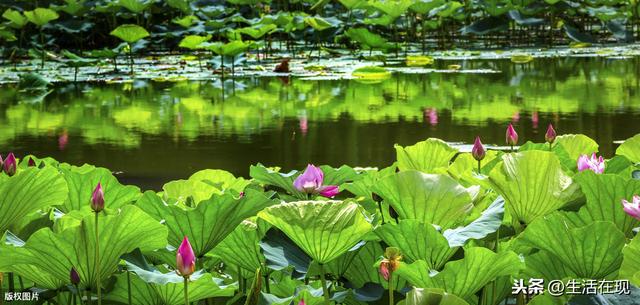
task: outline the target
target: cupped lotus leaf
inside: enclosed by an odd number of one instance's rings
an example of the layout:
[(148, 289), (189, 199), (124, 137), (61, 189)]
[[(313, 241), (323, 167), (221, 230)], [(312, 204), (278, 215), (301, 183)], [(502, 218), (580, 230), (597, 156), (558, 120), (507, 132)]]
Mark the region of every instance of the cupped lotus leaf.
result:
[(188, 15), (180, 18), (173, 18), (172, 22), (181, 26), (185, 28), (188, 28), (197, 23), (201, 21), (200, 20), (197, 16), (192, 15)]
[(575, 175), (574, 178), (580, 186), (586, 198), (586, 204), (576, 213), (567, 213), (567, 220), (577, 227), (587, 225), (595, 221), (611, 221), (621, 231), (628, 237), (634, 236), (632, 230), (640, 225), (640, 221), (628, 215), (622, 208), (622, 199), (631, 200), (634, 195), (640, 194), (640, 181), (630, 178), (625, 178), (617, 175), (607, 174), (596, 174), (591, 171), (585, 171)]
[(386, 39), (379, 35), (371, 32), (365, 28), (351, 28), (345, 33), (348, 37), (356, 41), (364, 48), (380, 48), (386, 45), (387, 41)]
[(619, 278), (624, 279), (629, 279), (631, 282), (633, 284), (640, 287), (640, 237), (638, 235), (632, 239), (630, 243), (624, 247), (622, 251), (623, 255), (623, 261), (620, 270)]
[(580, 278), (599, 279), (615, 277), (622, 261), (622, 249), (625, 244), (625, 236), (613, 223), (602, 221), (593, 222), (585, 226), (577, 227), (571, 226), (565, 217), (558, 212), (538, 219), (529, 225), (521, 236), (522, 240), (536, 248), (548, 252), (551, 256), (560, 261), (570, 270)]
[(250, 43), (244, 42), (240, 40), (235, 40), (225, 44), (219, 43), (215, 43), (209, 44), (206, 48), (210, 50), (219, 55), (226, 56), (235, 57), (241, 54), (247, 50), (251, 46)]
[(236, 227), (232, 233), (230, 234), (213, 249), (213, 254), (221, 258), (224, 262), (233, 264), (243, 268), (249, 272), (253, 272), (265, 263), (265, 258), (261, 251), (260, 242), (268, 229), (268, 225), (264, 224), (262, 220), (258, 219), (261, 225), (252, 220), (246, 220)]
[[(16, 264), (30, 264), (66, 283), (69, 281), (69, 270), (74, 266), (80, 276), (80, 286), (95, 288), (96, 277), (95, 258), (96, 237), (95, 226), (95, 215), (91, 214), (85, 216), (80, 222), (57, 233), (48, 228), (41, 229), (32, 235), (23, 247), (13, 249), (9, 255), (11, 260)], [(100, 264), (100, 280), (104, 282), (116, 271), (121, 255), (128, 253), (138, 248), (142, 251), (150, 251), (165, 247), (167, 242), (167, 230), (157, 221), (135, 206), (127, 205), (120, 209), (118, 213), (108, 215), (100, 214), (99, 224)]]
[(282, 203), (268, 208), (257, 215), (282, 231), (303, 250), (318, 263), (324, 264), (343, 254), (356, 245), (365, 235), (371, 231), (372, 226), (365, 217), (362, 209), (356, 203), (345, 201), (300, 201), (296, 202)]
[(118, 5), (125, 8), (130, 11), (137, 14), (142, 12), (150, 6), (153, 2), (154, 1), (144, 0), (118, 0), (117, 5)]
[(618, 147), (616, 151), (616, 155), (620, 155), (624, 156), (629, 160), (634, 163), (640, 163), (640, 134), (626, 140)]
[(61, 168), (60, 170), (63, 175), (69, 190), (69, 194), (67, 198), (57, 206), (61, 211), (67, 213), (76, 210), (90, 211), (90, 202), (92, 193), (99, 182), (102, 186), (105, 200), (105, 208), (110, 209), (116, 209), (128, 204), (135, 202), (141, 195), (139, 187), (128, 185), (126, 186), (119, 183), (116, 177), (106, 168), (97, 168), (93, 167), (87, 168), (80, 168), (74, 167), (72, 168)]
[(376, 229), (375, 232), (385, 243), (399, 248), (403, 256), (409, 262), (420, 260), (425, 261), (429, 269), (440, 270), (453, 254), (458, 249), (450, 247), (447, 239), (430, 224), (421, 222), (414, 219), (400, 220), (398, 224), (388, 223)]
[(333, 27), (333, 24), (332, 24), (323, 18), (318, 16), (314, 16), (316, 17), (308, 17), (304, 18), (305, 25), (306, 24), (310, 26), (317, 31), (322, 31), (329, 28)]
[[(159, 304), (172, 305), (179, 305), (184, 304), (184, 278), (172, 271), (167, 273), (163, 273), (157, 270), (146, 270), (132, 264), (127, 264), (127, 269), (133, 273), (130, 277), (132, 303), (139, 305), (155, 305)], [(205, 273), (197, 272), (191, 276), (188, 286), (189, 300), (195, 302), (203, 299), (217, 297), (228, 297), (233, 295), (234, 291), (237, 287), (229, 285), (223, 285), (221, 280), (213, 278), (210, 273)], [(127, 273), (116, 275), (116, 281), (113, 290), (105, 296), (106, 300), (127, 304), (129, 295)]]
[(60, 18), (57, 12), (51, 9), (47, 8), (37, 8), (31, 11), (25, 11), (24, 14), (27, 19), (32, 23), (40, 27), (44, 26), (51, 21)]
[(384, 13), (394, 19), (399, 17), (408, 11), (409, 7), (413, 5), (415, 1), (409, 0), (369, 0), (369, 6), (370, 6)]
[(2, 17), (12, 22), (8, 25), (13, 28), (20, 29), (26, 25), (29, 20), (23, 15), (18, 11), (10, 9), (9, 7), (2, 15)]
[(249, 27), (247, 27), (236, 30), (241, 33), (249, 36), (254, 39), (259, 39), (263, 37), (263, 36), (272, 32), (277, 29), (277, 25), (273, 24), (260, 24)]
[(203, 48), (202, 43), (203, 43), (211, 39), (211, 35), (204, 36), (194, 35), (187, 35), (180, 41), (179, 46), (180, 47), (192, 50), (201, 49)]
[(13, 224), (19, 221), (25, 216), (42, 208), (60, 204), (67, 198), (68, 189), (63, 177), (52, 167), (45, 166), (43, 169), (33, 168), (29, 168), (19, 171), (13, 176), (0, 181), (0, 199), (0, 234), (3, 234)]
[(434, 58), (430, 56), (422, 55), (408, 55), (406, 58), (406, 65), (410, 67), (413, 66), (425, 66), (430, 65), (434, 63)]
[(432, 173), (436, 168), (443, 167), (448, 167), (451, 160), (458, 152), (458, 150), (448, 145), (448, 144), (441, 140), (433, 138), (428, 139), (417, 143), (411, 146), (404, 147), (397, 145), (395, 145), (396, 154), (398, 163), (398, 167), (401, 171), (413, 169), (429, 173)]
[(433, 288), (414, 288), (410, 291), (409, 291), (403, 305), (469, 305), (469, 303), (455, 295), (448, 293), (441, 289)]
[(577, 187), (569, 176), (564, 173), (557, 156), (550, 152), (533, 150), (516, 153), (506, 154), (502, 157), (503, 162), (494, 168), (489, 175), (489, 181), (496, 192), (504, 197), (506, 204), (506, 209), (514, 219), (528, 224), (537, 218), (550, 213), (562, 207), (568, 202), (572, 200), (576, 193)]
[(367, 1), (365, 0), (338, 0), (341, 4), (349, 10), (351, 10), (361, 8), (367, 5)]
[(373, 191), (381, 197), (396, 211), (401, 219), (416, 219), (425, 223), (438, 225), (444, 229), (451, 228), (462, 222), (473, 206), (470, 192), (449, 176), (437, 174), (427, 174), (413, 170), (399, 172), (381, 179), (373, 186)]
[(150, 215), (158, 220), (163, 220), (169, 231), (169, 244), (177, 248), (185, 236), (189, 237), (190, 242), (197, 257), (201, 257), (214, 248), (232, 232), (245, 219), (255, 215), (259, 211), (273, 204), (272, 200), (263, 193), (253, 190), (247, 190), (244, 196), (238, 198), (228, 193), (213, 196), (206, 200), (202, 201), (194, 208), (186, 208), (173, 204), (169, 205), (153, 192), (146, 191), (137, 203), (138, 206)]
[(399, 276), (404, 278), (413, 285), (420, 288), (439, 288), (456, 295), (468, 301), (470, 301), (476, 292), (495, 279), (501, 276), (516, 275), (524, 268), (524, 264), (520, 259), (517, 254), (511, 251), (496, 253), (486, 248), (478, 247), (473, 247), (465, 250), (465, 254), (464, 258), (459, 260), (448, 262), (442, 271), (433, 276), (430, 275), (430, 271), (426, 262), (422, 261), (417, 261), (411, 264), (406, 264), (402, 263), (396, 272)]
[(131, 24), (125, 24), (117, 27), (117, 28), (110, 32), (110, 35), (114, 36), (130, 44), (149, 36), (147, 30), (137, 25)]
[(466, 226), (462, 226), (452, 229), (448, 229), (444, 231), (443, 235), (448, 241), (450, 247), (457, 247), (462, 246), (470, 239), (481, 239), (497, 231), (501, 225), (504, 214), (504, 200), (502, 197), (498, 197), (487, 209), (482, 212), (480, 217), (479, 217)]
[(584, 154), (590, 154), (598, 151), (599, 146), (594, 140), (585, 135), (581, 134), (568, 134), (564, 135), (561, 135), (556, 138), (553, 145), (561, 145), (565, 150), (573, 161), (576, 162), (579, 157)]

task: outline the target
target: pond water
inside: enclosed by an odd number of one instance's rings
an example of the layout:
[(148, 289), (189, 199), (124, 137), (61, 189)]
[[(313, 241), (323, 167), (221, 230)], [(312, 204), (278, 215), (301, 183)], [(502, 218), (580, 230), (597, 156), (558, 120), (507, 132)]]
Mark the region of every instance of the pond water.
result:
[(132, 83), (104, 84), (87, 83), (55, 85), (46, 96), (20, 92), (13, 86), (0, 86), (0, 150), (4, 156), (7, 151), (51, 157), (74, 164), (89, 163), (115, 170), (122, 182), (140, 185), (143, 189), (160, 189), (164, 182), (187, 177), (197, 170), (208, 168), (225, 169), (237, 175), (248, 176), (249, 165), (259, 162), (269, 166), (281, 166), (284, 170), (301, 169), (309, 162), (317, 164), (364, 166), (388, 166), (395, 158), (394, 143), (409, 145), (429, 137), (437, 137), (450, 142), (469, 143), (479, 134), (486, 144), (503, 145), (506, 124), (513, 122), (522, 139), (541, 142), (548, 123), (553, 123), (559, 133), (584, 133), (601, 144), (600, 151), (607, 156), (612, 155), (616, 147), (615, 141), (623, 140), (640, 132), (640, 62), (637, 57), (628, 59), (586, 58), (537, 59), (530, 64), (514, 64), (507, 60), (438, 61), (437, 65), (461, 64), (462, 70), (489, 69), (500, 73), (447, 73), (437, 72), (418, 74), (396, 72), (390, 78), (378, 83), (364, 83), (357, 80), (305, 80), (298, 78), (258, 77), (229, 80), (167, 82), (137, 81)]

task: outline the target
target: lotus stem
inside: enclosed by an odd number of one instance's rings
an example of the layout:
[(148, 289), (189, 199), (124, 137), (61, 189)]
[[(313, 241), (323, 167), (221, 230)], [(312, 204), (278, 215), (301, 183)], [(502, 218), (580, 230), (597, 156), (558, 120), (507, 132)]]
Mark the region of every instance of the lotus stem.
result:
[(184, 277), (184, 293), (185, 305), (189, 305), (188, 285), (188, 277)]
[(10, 293), (15, 292), (14, 276), (13, 272), (9, 272), (8, 275), (8, 290)]
[(131, 285), (130, 274), (130, 273), (127, 269), (126, 274), (127, 272), (127, 283), (128, 301), (128, 305), (132, 305)]
[(382, 224), (384, 224), (385, 223), (383, 210), (382, 207), (381, 201), (378, 201), (378, 205), (381, 215)]
[(41, 49), (41, 70), (44, 70), (45, 57), (44, 40), (43, 32), (41, 27), (40, 26), (39, 37), (40, 35)]
[(98, 303), (98, 305), (101, 305), (101, 288), (100, 273), (99, 240), (99, 228), (98, 224), (99, 218), (99, 212), (95, 212), (95, 225), (96, 243), (95, 252), (96, 284)]
[(74, 285), (74, 286), (76, 290), (73, 294), (73, 305), (77, 305), (77, 296), (79, 292), (79, 290), (78, 285)]
[(393, 271), (389, 272), (388, 290), (389, 296), (389, 305), (394, 305), (394, 296), (393, 277)]
[(481, 160), (478, 160), (478, 173), (481, 174)]
[(92, 303), (92, 299), (90, 291), (91, 290), (87, 290), (86, 292), (87, 304), (92, 304), (93, 302)]
[(320, 270), (321, 285), (322, 285), (324, 299), (325, 301), (325, 305), (329, 305), (330, 303), (330, 298), (328, 288), (327, 288), (325, 275), (324, 266), (323, 264), (319, 264)]
[(132, 46), (133, 45), (129, 44), (129, 50), (130, 66), (130, 72), (133, 76), (135, 74), (133, 68), (134, 62), (132, 52)]

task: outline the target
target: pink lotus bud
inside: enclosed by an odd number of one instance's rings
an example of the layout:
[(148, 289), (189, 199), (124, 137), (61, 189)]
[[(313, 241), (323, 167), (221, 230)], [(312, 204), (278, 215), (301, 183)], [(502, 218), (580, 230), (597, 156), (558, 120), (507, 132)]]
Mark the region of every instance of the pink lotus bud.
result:
[(380, 263), (379, 270), (379, 272), (382, 277), (387, 281), (388, 281), (390, 277), (389, 262), (384, 260)]
[(92, 194), (91, 199), (91, 207), (96, 214), (104, 209), (104, 193), (102, 188), (101, 183), (98, 183)]
[(30, 157), (28, 162), (28, 166), (31, 167), (35, 167), (36, 165), (35, 160), (31, 157)]
[(176, 263), (177, 267), (176, 272), (180, 275), (184, 277), (188, 277), (195, 272), (195, 264), (196, 258), (187, 236), (185, 236), (182, 242), (177, 251), (176, 258)]
[(484, 159), (486, 154), (486, 152), (481, 141), (479, 136), (476, 137), (471, 153), (475, 160), (480, 161)]
[(305, 301), (303, 300), (305, 299), (301, 299), (298, 303), (298, 305), (306, 305)]
[(548, 128), (545, 135), (545, 139), (547, 143), (553, 143), (555, 140), (557, 135), (555, 130), (554, 129), (552, 124), (549, 124)]
[(78, 273), (74, 267), (72, 267), (70, 271), (70, 280), (73, 285), (78, 285), (80, 282), (80, 277)]
[(509, 124), (509, 125), (506, 131), (506, 141), (507, 145), (514, 146), (517, 144), (518, 140), (518, 135), (514, 128), (512, 124)]
[(632, 202), (629, 202), (625, 199), (622, 200), (623, 208), (624, 211), (629, 215), (639, 220), (640, 220), (640, 196), (636, 195), (633, 198)]
[(17, 166), (17, 162), (15, 157), (13, 153), (9, 153), (9, 154), (4, 161), (3, 165), (3, 169), (6, 174), (10, 176), (13, 176), (16, 172)]

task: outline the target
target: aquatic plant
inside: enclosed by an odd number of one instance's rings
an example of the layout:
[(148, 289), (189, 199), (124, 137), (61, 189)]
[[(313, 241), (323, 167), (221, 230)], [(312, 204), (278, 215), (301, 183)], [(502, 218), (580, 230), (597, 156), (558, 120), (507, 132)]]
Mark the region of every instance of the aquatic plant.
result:
[[(216, 299), (232, 303), (255, 304), (260, 299), (270, 304), (314, 304), (349, 301), (373, 302), (387, 297), (390, 304), (404, 303), (417, 304), (432, 297), (444, 304), (498, 303), (515, 298), (506, 287), (515, 279), (540, 276), (546, 280), (572, 278), (599, 279), (622, 278), (640, 286), (638, 263), (640, 248), (636, 231), (640, 224), (638, 212), (640, 182), (632, 173), (637, 170), (637, 136), (626, 140), (608, 162), (616, 165), (599, 174), (576, 167), (575, 158), (598, 149), (594, 141), (583, 135), (557, 135), (550, 150), (540, 134), (540, 143), (527, 142), (511, 153), (484, 147), (478, 137), (472, 152), (461, 152), (439, 139), (429, 139), (410, 146), (396, 146), (396, 164), (385, 168), (357, 168), (308, 165), (304, 172), (287, 172), (261, 165), (251, 166), (251, 179), (245, 179), (220, 170), (200, 170), (187, 179), (169, 182), (158, 192), (121, 185), (109, 170), (88, 165), (78, 167), (48, 158), (22, 157), (13, 175), (0, 174), (0, 222), (5, 242), (0, 245), (0, 272), (12, 275), (3, 289), (20, 289), (13, 284), (19, 276), (26, 289), (38, 288), (53, 301), (67, 305), (78, 299), (146, 305), (161, 304), (179, 305)], [(344, 191), (333, 194), (334, 199), (319, 197), (307, 200), (308, 194), (319, 195), (327, 185)], [(536, 294), (537, 302), (567, 302), (563, 298)], [(476, 162), (481, 159), (483, 175), (477, 175)], [(38, 166), (28, 166), (31, 159)]]

